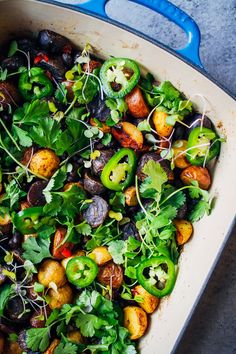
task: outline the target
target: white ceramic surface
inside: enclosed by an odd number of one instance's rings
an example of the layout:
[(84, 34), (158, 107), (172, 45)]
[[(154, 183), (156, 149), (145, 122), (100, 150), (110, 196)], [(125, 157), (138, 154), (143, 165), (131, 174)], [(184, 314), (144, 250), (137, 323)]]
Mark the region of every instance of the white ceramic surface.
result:
[[(157, 312), (152, 316), (150, 330), (141, 342), (140, 348), (142, 354), (167, 354), (171, 352), (193, 309), (205, 285), (210, 273), (227, 238), (227, 234), (235, 216), (236, 189), (235, 185), (236, 163), (236, 104), (234, 100), (215, 84), (202, 74), (176, 57), (146, 40), (113, 25), (81, 13), (33, 0), (0, 0), (0, 43), (10, 37), (21, 32), (36, 32), (43, 28), (51, 29), (68, 37), (76, 44), (82, 48), (86, 42), (91, 43), (95, 53), (105, 58), (111, 55), (129, 57), (138, 61), (142, 66), (143, 72), (150, 71), (160, 80), (169, 80), (189, 98), (196, 93), (200, 93), (206, 97), (208, 101), (207, 114), (218, 127), (218, 131), (227, 138), (227, 142), (223, 145), (220, 158), (218, 162), (211, 189), (211, 193), (218, 196), (215, 208), (210, 216), (203, 219), (195, 225), (193, 238), (185, 247), (180, 259), (179, 272), (175, 288), (170, 297), (163, 300)], [(198, 110), (202, 111), (202, 102), (196, 96), (193, 100)]]

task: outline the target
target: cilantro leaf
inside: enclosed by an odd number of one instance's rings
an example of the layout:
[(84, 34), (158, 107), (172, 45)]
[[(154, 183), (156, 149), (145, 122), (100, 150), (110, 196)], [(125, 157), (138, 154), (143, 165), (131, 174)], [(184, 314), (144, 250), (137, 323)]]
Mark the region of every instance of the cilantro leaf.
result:
[(154, 189), (159, 193), (161, 193), (163, 184), (167, 182), (168, 180), (167, 174), (165, 172), (159, 163), (152, 160), (149, 160), (144, 166), (142, 170), (150, 179), (147, 185), (146, 184), (146, 189)]
[(109, 203), (113, 211), (118, 212), (119, 212), (123, 213), (125, 209), (125, 197), (124, 193), (120, 192), (115, 192), (117, 193), (114, 193), (113, 197), (109, 199)]
[(14, 178), (11, 182), (5, 185), (6, 194), (4, 196), (2, 200), (9, 200), (10, 205), (10, 209), (14, 209), (15, 206), (17, 206), (19, 199), (25, 196), (27, 194), (22, 190), (20, 189), (19, 185), (15, 179)]
[(17, 124), (21, 124), (32, 125), (32, 123), (37, 123), (41, 120), (42, 120), (49, 115), (49, 110), (48, 103), (45, 101), (36, 100), (32, 102), (23, 104), (23, 107), (18, 108), (14, 113), (13, 118), (13, 122)]
[(38, 351), (38, 350), (43, 352), (46, 350), (50, 343), (49, 336), (49, 328), (47, 327), (45, 328), (33, 328), (26, 331), (26, 343), (28, 348), (33, 350), (34, 351)]
[(191, 222), (195, 222), (201, 219), (205, 214), (209, 215), (211, 209), (209, 203), (204, 200), (200, 200), (194, 207), (192, 211), (191, 211), (189, 215), (189, 219)]
[(13, 131), (19, 140), (20, 145), (24, 147), (29, 147), (31, 146), (33, 142), (28, 132), (15, 125), (12, 126)]
[(81, 330), (81, 334), (86, 337), (93, 337), (95, 333), (95, 331), (103, 327), (104, 326), (108, 325), (108, 322), (97, 316), (92, 314), (84, 314), (80, 313), (82, 314), (78, 314), (76, 320), (76, 326)]
[(45, 147), (53, 149), (55, 148), (55, 144), (57, 140), (59, 135), (61, 134), (60, 123), (54, 119), (49, 117), (44, 118), (38, 121), (36, 127), (35, 125), (31, 128), (30, 133), (31, 138), (32, 138), (35, 143), (42, 147)]
[(75, 344), (68, 342), (66, 343), (60, 343), (56, 348), (54, 351), (55, 354), (63, 354), (68, 353), (73, 354), (77, 354), (77, 346)]
[(157, 91), (158, 91), (165, 94), (165, 97), (169, 99), (174, 99), (179, 98), (180, 94), (180, 92), (174, 87), (170, 81), (164, 81), (157, 87)]
[(108, 250), (112, 257), (114, 262), (117, 264), (121, 264), (124, 263), (124, 255), (126, 251), (126, 245), (125, 241), (121, 240), (116, 240), (118, 241), (113, 241), (109, 243), (109, 245)]
[(83, 222), (75, 226), (76, 231), (80, 234), (84, 235), (85, 236), (89, 236), (91, 233), (92, 229), (90, 225), (85, 221), (83, 221)]
[(52, 199), (51, 193), (49, 193), (53, 190), (57, 190), (63, 187), (65, 181), (67, 177), (67, 171), (65, 166), (63, 166), (63, 167), (56, 171), (43, 191), (43, 193), (46, 199), (47, 203), (50, 203)]
[(50, 245), (50, 239), (45, 239), (38, 237), (37, 238), (33, 237), (29, 237), (22, 245), (23, 251), (24, 249), (23, 257), (28, 260), (29, 260), (33, 263), (36, 264), (40, 263), (44, 258), (52, 257), (49, 249)]

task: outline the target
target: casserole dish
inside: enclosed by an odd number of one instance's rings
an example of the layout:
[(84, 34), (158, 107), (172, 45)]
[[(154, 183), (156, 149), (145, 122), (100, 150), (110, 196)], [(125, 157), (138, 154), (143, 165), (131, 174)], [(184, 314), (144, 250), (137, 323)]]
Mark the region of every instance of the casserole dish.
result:
[[(236, 161), (236, 144), (235, 140), (236, 126), (235, 117), (236, 113), (234, 100), (214, 83), (193, 67), (163, 48), (122, 28), (119, 28), (112, 23), (104, 22), (99, 16), (105, 16), (104, 8), (105, 1), (99, 1), (98, 16), (91, 17), (94, 4), (90, 1), (81, 7), (82, 11), (89, 10), (90, 14), (86, 14), (52, 4), (30, 0), (15, 0), (7, 1), (1, 0), (0, 5), (0, 17), (1, 23), (0, 42), (8, 39), (16, 33), (22, 32), (37, 31), (43, 28), (48, 28), (60, 33), (64, 34), (76, 44), (80, 46), (88, 42), (105, 58), (110, 55), (134, 58), (143, 66), (143, 72), (149, 70), (156, 73), (161, 80), (169, 80), (189, 97), (199, 92), (208, 99), (207, 113), (222, 134), (226, 136), (227, 142), (223, 147), (214, 178), (212, 193), (217, 194), (217, 202), (214, 211), (210, 217), (204, 219), (196, 225), (194, 238), (185, 248), (180, 260), (180, 266), (177, 284), (171, 296), (163, 301), (159, 310), (153, 317), (151, 327), (148, 333), (142, 341), (140, 348), (142, 353), (156, 353), (158, 347), (158, 352), (163, 354), (171, 352), (203, 289), (229, 233), (230, 228), (233, 223), (235, 213), (234, 202), (236, 195), (234, 184), (233, 171)], [(167, 11), (168, 17), (172, 14), (176, 20), (189, 34), (189, 42), (187, 48), (179, 52), (200, 67), (201, 65), (198, 57), (199, 35), (197, 27), (191, 19), (167, 2), (145, 1), (136, 1), (145, 4), (162, 12)], [(201, 100), (197, 97), (193, 100), (200, 111), (203, 109)]]

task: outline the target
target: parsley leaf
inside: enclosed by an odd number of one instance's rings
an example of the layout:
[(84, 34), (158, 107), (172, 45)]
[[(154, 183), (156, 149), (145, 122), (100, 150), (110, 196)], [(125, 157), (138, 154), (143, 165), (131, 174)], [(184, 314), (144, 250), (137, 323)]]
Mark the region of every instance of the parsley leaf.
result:
[(26, 259), (31, 261), (32, 263), (36, 264), (40, 263), (44, 258), (52, 257), (49, 249), (50, 247), (50, 239), (44, 239), (40, 237), (34, 238), (36, 237), (29, 237), (22, 245), (23, 251), (24, 249), (23, 257)]
[(76, 326), (81, 330), (81, 334), (86, 337), (93, 337), (95, 333), (95, 331), (103, 327), (104, 326), (108, 325), (108, 322), (102, 319), (95, 315), (91, 314), (84, 314), (80, 313), (82, 314), (78, 314), (76, 320)]
[(195, 222), (201, 219), (205, 214), (209, 215), (211, 208), (209, 204), (209, 203), (204, 200), (200, 200), (193, 208), (189, 215), (189, 219), (191, 222)]
[(66, 354), (64, 353), (73, 354), (77, 354), (77, 346), (75, 344), (68, 342), (66, 343), (60, 343), (56, 348), (54, 351), (55, 354)]
[(28, 132), (15, 125), (13, 125), (12, 128), (14, 133), (19, 140), (20, 145), (24, 147), (29, 147), (31, 146), (33, 142)]
[(149, 160), (144, 166), (142, 170), (148, 177), (149, 178), (148, 183), (146, 186), (146, 189), (154, 189), (159, 193), (161, 193), (163, 184), (168, 181), (168, 179), (167, 175), (159, 163), (152, 160)]
[(45, 117), (49, 116), (49, 110), (48, 103), (45, 101), (36, 100), (30, 103), (26, 103), (15, 111), (13, 117), (13, 122), (16, 124), (21, 124), (32, 125), (32, 123), (38, 123), (41, 119), (42, 121)]
[(38, 121), (36, 127), (35, 125), (31, 128), (30, 133), (31, 138), (32, 138), (35, 143), (42, 147), (46, 147), (51, 149), (55, 149), (55, 145), (57, 141), (59, 135), (61, 134), (60, 123), (54, 119), (49, 117), (45, 117), (45, 118)]
[(113, 241), (109, 243), (109, 245), (108, 250), (112, 257), (114, 262), (117, 264), (121, 264), (124, 263), (124, 255), (126, 251), (126, 245), (125, 241), (121, 240), (116, 240), (118, 241)]
[(26, 331), (26, 343), (28, 348), (34, 350), (32, 351), (37, 351), (39, 350), (43, 352), (46, 350), (50, 343), (49, 336), (49, 328), (47, 327), (43, 328), (32, 328)]
[(5, 185), (6, 194), (4, 196), (2, 200), (9, 200), (11, 210), (18, 206), (18, 202), (20, 198), (24, 197), (27, 194), (22, 190), (20, 189), (19, 185), (15, 179), (14, 178), (11, 182)]

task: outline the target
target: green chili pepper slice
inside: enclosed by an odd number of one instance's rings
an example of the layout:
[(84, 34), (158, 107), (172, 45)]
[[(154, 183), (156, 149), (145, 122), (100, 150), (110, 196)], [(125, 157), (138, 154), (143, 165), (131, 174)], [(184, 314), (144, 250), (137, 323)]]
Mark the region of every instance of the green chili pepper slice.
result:
[(220, 150), (221, 142), (220, 144), (219, 138), (216, 132), (211, 129), (202, 127), (195, 127), (191, 132), (188, 139), (187, 150), (186, 156), (189, 162), (193, 165), (198, 165), (196, 166), (202, 165), (210, 161), (219, 154)]
[(137, 163), (137, 159), (135, 153), (132, 149), (126, 148), (122, 148), (115, 154), (111, 158), (104, 167), (104, 168), (101, 174), (101, 180), (104, 186), (108, 189), (116, 191), (120, 191), (129, 186), (132, 182), (134, 178)]
[(86, 287), (92, 283), (96, 277), (98, 273), (98, 266), (91, 258), (84, 256), (73, 257), (67, 264), (66, 269), (66, 275), (69, 281), (70, 282), (74, 285), (79, 288), (83, 288)]
[(124, 58), (112, 58), (105, 61), (100, 70), (100, 78), (102, 83), (103, 89), (107, 96), (111, 98), (121, 98), (128, 94), (136, 85), (138, 83), (140, 76), (140, 70), (138, 64), (134, 61), (130, 59)]
[(152, 257), (141, 262), (137, 269), (137, 277), (138, 281), (143, 287), (146, 291), (155, 296), (160, 298), (171, 293), (175, 284), (176, 276), (174, 263), (168, 258), (164, 256), (157, 257)]
[(22, 72), (19, 79), (19, 85), (18, 83), (19, 90), (24, 99), (28, 101), (32, 101), (33, 100), (38, 99), (49, 96), (52, 94), (53, 90), (53, 86), (50, 80), (44, 73), (40, 73), (36, 75), (32, 75), (32, 73), (30, 77), (28, 72)]
[(30, 234), (36, 232), (36, 230), (40, 225), (40, 221), (41, 217), (44, 217), (43, 212), (43, 207), (32, 207), (21, 211), (17, 213), (13, 216), (13, 223), (17, 230), (21, 232), (23, 234)]

